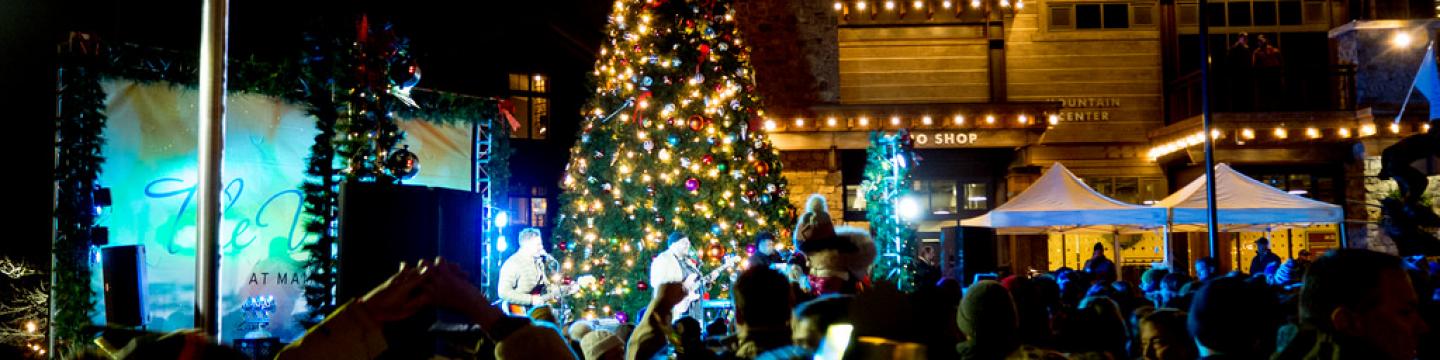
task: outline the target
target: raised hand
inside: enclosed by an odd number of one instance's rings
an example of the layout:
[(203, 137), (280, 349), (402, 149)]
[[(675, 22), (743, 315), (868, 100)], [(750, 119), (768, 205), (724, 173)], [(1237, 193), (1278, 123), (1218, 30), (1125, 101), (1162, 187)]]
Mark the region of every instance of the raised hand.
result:
[(660, 284), (656, 302), (660, 309), (670, 309), (685, 299), (688, 294), (686, 287), (682, 283), (674, 282)]
[(434, 303), (439, 307), (464, 314), (483, 326), (487, 326), (497, 319), (503, 316), (503, 312), (491, 304), (480, 289), (472, 284), (464, 270), (452, 263), (440, 262), (433, 271), (433, 275), (425, 285), (425, 292), (433, 294)]
[(379, 322), (387, 322), (407, 318), (416, 312), (432, 303), (431, 293), (421, 288), (432, 275), (431, 270), (433, 263), (429, 261), (421, 261), (412, 267), (402, 263), (398, 272), (357, 301), (356, 305), (371, 318)]

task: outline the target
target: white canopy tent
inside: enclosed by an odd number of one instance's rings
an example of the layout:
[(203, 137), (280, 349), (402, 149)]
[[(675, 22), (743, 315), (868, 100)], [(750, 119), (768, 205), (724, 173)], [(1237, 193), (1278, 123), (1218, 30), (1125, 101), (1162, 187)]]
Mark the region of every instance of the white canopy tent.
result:
[[(1343, 213), (1340, 206), (1302, 197), (1277, 189), (1240, 173), (1223, 163), (1215, 166), (1217, 222), (1221, 231), (1264, 231), (1322, 224), (1343, 223)], [(1206, 231), (1207, 216), (1205, 178), (1200, 177), (1153, 206), (1168, 210), (1173, 231)], [(1344, 244), (1343, 224), (1341, 230), (1342, 244)]]
[(1136, 233), (1163, 227), (1166, 222), (1165, 209), (1129, 204), (1104, 196), (1086, 185), (1061, 164), (1056, 163), (1023, 192), (984, 215), (961, 221), (961, 225), (994, 228), (998, 234), (1044, 234), (1048, 233), (1085, 234)]
[[(1086, 185), (1061, 164), (1056, 163), (1023, 192), (982, 216), (963, 220), (959, 224), (967, 226), (994, 228), (997, 234), (1040, 234), (1061, 233), (1062, 254), (1066, 252), (1064, 234), (1122, 234), (1139, 233), (1164, 227), (1166, 223), (1165, 211), (1161, 209), (1125, 203), (1105, 196)], [(1121, 249), (1118, 235), (1114, 240), (1115, 261), (1119, 264)]]

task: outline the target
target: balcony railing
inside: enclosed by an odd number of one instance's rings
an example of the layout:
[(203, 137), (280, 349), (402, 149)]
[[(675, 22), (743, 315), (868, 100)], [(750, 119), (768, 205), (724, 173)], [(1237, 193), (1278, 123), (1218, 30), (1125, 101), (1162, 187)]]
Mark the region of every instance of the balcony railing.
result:
[[(1311, 68), (1291, 69), (1269, 73), (1254, 71), (1243, 74), (1217, 72), (1212, 74), (1211, 85), (1211, 112), (1274, 112), (1355, 110), (1355, 69), (1353, 65)], [(1186, 119), (1201, 113), (1201, 94), (1200, 73), (1196, 71), (1182, 76), (1169, 83), (1167, 90), (1167, 124)]]

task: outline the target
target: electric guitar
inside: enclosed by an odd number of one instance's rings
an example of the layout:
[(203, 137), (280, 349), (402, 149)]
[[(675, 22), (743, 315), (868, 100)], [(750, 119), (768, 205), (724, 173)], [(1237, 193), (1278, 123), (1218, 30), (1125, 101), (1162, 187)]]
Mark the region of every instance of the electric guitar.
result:
[[(563, 298), (576, 293), (582, 288), (591, 285), (596, 281), (594, 277), (589, 275), (579, 276), (575, 281), (568, 285), (559, 286), (555, 291), (551, 291), (544, 294), (535, 294), (542, 295), (543, 305), (559, 304), (563, 309)], [(529, 311), (541, 305), (536, 305), (513, 303), (503, 300), (500, 304), (500, 308), (509, 315), (520, 316), (528, 316)], [(567, 313), (569, 311), (557, 311), (556, 314)], [(547, 287), (555, 285), (547, 284)]]
[(687, 296), (680, 303), (675, 306), (673, 314), (681, 314), (685, 313), (691, 309), (692, 305), (703, 299), (704, 291), (709, 288), (709, 285), (725, 271), (739, 263), (740, 259), (738, 256), (731, 255), (726, 257), (724, 263), (714, 269), (708, 274), (702, 277), (696, 278), (689, 278), (686, 282)]

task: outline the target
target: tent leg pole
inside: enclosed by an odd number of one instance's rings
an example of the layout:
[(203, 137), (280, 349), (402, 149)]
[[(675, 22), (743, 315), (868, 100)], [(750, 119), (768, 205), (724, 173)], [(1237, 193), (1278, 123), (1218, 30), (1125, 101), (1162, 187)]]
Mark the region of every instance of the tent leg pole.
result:
[(1118, 230), (1113, 233), (1112, 243), (1114, 251), (1115, 264), (1117, 273), (1117, 277), (1123, 273), (1123, 262), (1121, 248), (1120, 237)]
[(1174, 270), (1174, 266), (1171, 241), (1168, 225), (1160, 230), (1163, 232), (1160, 235), (1162, 240), (1163, 254), (1162, 266), (1168, 269)]
[(1338, 223), (1339, 236), (1340, 248), (1348, 248), (1348, 233), (1346, 223), (1342, 218), (1342, 221)]
[(1062, 265), (1061, 268), (1068, 267), (1068, 254), (1066, 251), (1067, 246), (1064, 232), (1062, 233), (1060, 235), (1060, 241)]

